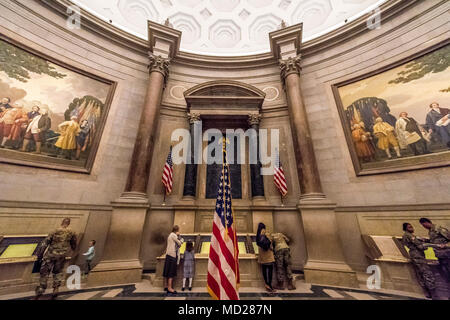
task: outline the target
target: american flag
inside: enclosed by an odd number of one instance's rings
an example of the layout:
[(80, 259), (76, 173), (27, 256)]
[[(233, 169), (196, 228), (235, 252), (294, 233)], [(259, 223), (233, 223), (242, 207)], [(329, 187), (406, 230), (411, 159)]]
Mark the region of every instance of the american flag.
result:
[(228, 164), (226, 162), (226, 152), (224, 149), (224, 161), (222, 173), (220, 178), (219, 187), (214, 217), (208, 266), (207, 287), (209, 293), (215, 300), (239, 300), (239, 286), (240, 282), (239, 263), (238, 257), (239, 255), (238, 245), (234, 220), (235, 220), (232, 208), (232, 203), (230, 177)]
[(280, 158), (278, 151), (276, 151), (276, 158), (274, 170), (274, 182), (277, 188), (283, 197), (287, 195), (288, 191), (287, 184), (283, 168), (281, 163)]
[(172, 147), (171, 147), (164, 167), (163, 172), (162, 178), (162, 182), (165, 186), (166, 194), (169, 195), (172, 193), (173, 185), (173, 170), (172, 151)]

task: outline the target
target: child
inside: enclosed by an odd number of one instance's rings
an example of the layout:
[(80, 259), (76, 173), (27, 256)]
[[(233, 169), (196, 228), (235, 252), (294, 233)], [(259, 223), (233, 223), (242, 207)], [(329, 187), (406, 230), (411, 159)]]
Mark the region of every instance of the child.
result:
[(195, 255), (193, 248), (193, 243), (189, 241), (189, 242), (186, 243), (186, 250), (184, 254), (184, 274), (182, 291), (184, 291), (186, 286), (186, 281), (189, 280), (189, 291), (192, 291), (192, 284), (194, 275)]
[(89, 243), (89, 248), (87, 252), (82, 254), (84, 255), (82, 256), (86, 256), (86, 264), (85, 275), (89, 274), (92, 268), (91, 267), (91, 263), (93, 259), (95, 256), (95, 246), (96, 242), (95, 240), (91, 240)]

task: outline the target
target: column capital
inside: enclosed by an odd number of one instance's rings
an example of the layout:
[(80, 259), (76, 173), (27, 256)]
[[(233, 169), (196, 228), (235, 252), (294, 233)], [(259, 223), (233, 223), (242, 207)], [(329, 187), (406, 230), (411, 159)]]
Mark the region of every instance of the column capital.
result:
[(294, 57), (290, 57), (284, 60), (282, 59), (279, 60), (281, 75), (282, 80), (285, 81), (286, 77), (291, 74), (294, 73), (300, 75), (300, 73), (302, 69), (300, 65), (301, 63), (301, 54), (298, 54), (298, 55)]
[(259, 125), (261, 120), (262, 116), (261, 114), (249, 114), (248, 117), (248, 122), (250, 126), (257, 125)]
[(198, 113), (189, 113), (187, 114), (189, 119), (190, 124), (194, 124), (196, 122), (201, 121), (201, 115)]
[(167, 81), (169, 74), (169, 68), (171, 59), (169, 58), (164, 58), (160, 55), (156, 56), (156, 55), (150, 52), (149, 53), (149, 63), (148, 70), (149, 68), (149, 73), (156, 72), (162, 73), (166, 81)]

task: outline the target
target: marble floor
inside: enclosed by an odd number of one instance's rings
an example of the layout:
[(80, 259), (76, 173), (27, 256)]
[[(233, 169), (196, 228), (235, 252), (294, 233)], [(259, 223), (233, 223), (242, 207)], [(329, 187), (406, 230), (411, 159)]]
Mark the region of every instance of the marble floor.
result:
[[(293, 291), (283, 290), (273, 294), (267, 293), (261, 288), (242, 288), (240, 291), (241, 300), (414, 300), (425, 299), (420, 295), (394, 291), (378, 290), (371, 291), (360, 289), (355, 289), (307, 284), (301, 281), (296, 282), (297, 289)], [(61, 290), (58, 300), (211, 300), (205, 288), (194, 287), (192, 291), (184, 291), (178, 290), (178, 294), (174, 295), (165, 293), (159, 288), (153, 287), (150, 280), (144, 279), (141, 283), (108, 287), (84, 288), (84, 284), (80, 290)], [(0, 296), (0, 300), (28, 300), (34, 297), (33, 291), (27, 293), (15, 294), (4, 296)], [(45, 300), (50, 299), (51, 290), (47, 290), (47, 294), (40, 299)]]

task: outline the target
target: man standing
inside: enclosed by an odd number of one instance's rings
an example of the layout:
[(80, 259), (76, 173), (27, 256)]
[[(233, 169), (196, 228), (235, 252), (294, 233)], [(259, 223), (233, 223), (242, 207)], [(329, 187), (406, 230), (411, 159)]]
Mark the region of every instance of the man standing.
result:
[(64, 278), (63, 268), (64, 268), (66, 258), (72, 250), (76, 249), (77, 240), (76, 235), (69, 227), (71, 221), (70, 218), (65, 218), (62, 222), (61, 227), (50, 233), (39, 247), (38, 252), (38, 258), (43, 260), (40, 271), (40, 284), (36, 289), (36, 299), (39, 299), (45, 291), (47, 287), (48, 277), (51, 271), (53, 274), (53, 291), (52, 298), (56, 299), (60, 287)]
[(11, 99), (7, 97), (8, 98), (3, 98), (1, 101), (0, 105), (0, 109), (4, 109), (2, 110), (0, 111), (4, 111), (4, 110), (12, 108), (10, 104), (11, 100)]
[(288, 281), (288, 290), (295, 290), (296, 288), (293, 280), (293, 276), (291, 268), (291, 258), (290, 249), (288, 245), (289, 239), (282, 233), (272, 233), (269, 237), (273, 243), (274, 247), (274, 251), (277, 269), (277, 276), (278, 284), (273, 288), (280, 290), (284, 290), (284, 283), (285, 277)]
[[(1, 100), (0, 107), (0, 119), (4, 117), (3, 116), (6, 112), (7, 110), (12, 108), (10, 104), (9, 104), (11, 100), (9, 99), (11, 98), (4, 98)], [(0, 121), (0, 143), (1, 143), (3, 139), (4, 123), (3, 121)]]
[(401, 157), (399, 145), (398, 141), (394, 134), (394, 127), (388, 123), (383, 121), (382, 117), (378, 117), (375, 121), (377, 121), (373, 127), (373, 131), (374, 135), (379, 139), (377, 144), (378, 148), (385, 151), (389, 159), (393, 158), (392, 157), (390, 152), (390, 148), (392, 145), (399, 159)]
[(407, 112), (400, 113), (400, 117), (397, 121), (395, 126), (398, 139), (401, 148), (406, 149), (409, 145), (415, 155), (419, 155), (418, 146), (421, 145), (423, 154), (429, 154), (426, 141), (423, 136), (421, 131), (419, 125), (416, 120), (408, 116)]
[(12, 108), (6, 109), (6, 111), (5, 111), (0, 119), (0, 123), (2, 128), (3, 128), (3, 132), (1, 133), (0, 134), (3, 138), (1, 142), (0, 148), (4, 148), (7, 141), (10, 140), (11, 135), (13, 127), (19, 123), (15, 120), (20, 121), (23, 115), (22, 110), (23, 110), (23, 106), (19, 104), (17, 104)]
[(429, 133), (436, 134), (438, 135), (440, 139), (443, 144), (450, 148), (450, 119), (449, 117), (450, 113), (450, 109), (446, 108), (440, 108), (438, 103), (435, 102), (430, 105), (430, 109), (427, 115), (426, 119), (426, 123), (429, 129)]
[(26, 132), (23, 146), (22, 151), (27, 153), (27, 148), (29, 144), (32, 139), (36, 142), (36, 154), (40, 154), (41, 150), (42, 142), (46, 140), (46, 133), (51, 127), (51, 120), (48, 114), (48, 109), (43, 109), (41, 114), (33, 118), (33, 119), (28, 126)]
[(447, 281), (450, 282), (450, 248), (447, 246), (450, 242), (450, 234), (449, 230), (443, 227), (434, 225), (428, 218), (421, 218), (419, 221), (425, 229), (429, 230), (429, 237), (431, 243), (437, 245), (437, 248), (433, 247), (435, 254), (439, 261), (440, 266), (445, 276)]
[(72, 150), (76, 150), (77, 148), (76, 136), (80, 133), (81, 129), (76, 116), (72, 116), (70, 121), (66, 121), (58, 125), (58, 129), (60, 130), (61, 134), (54, 146), (66, 153), (65, 158), (71, 161), (72, 157)]
[(434, 295), (436, 287), (436, 281), (435, 277), (426, 260), (424, 251), (427, 249), (424, 245), (425, 241), (419, 238), (414, 235), (414, 230), (413, 226), (409, 223), (404, 223), (403, 228), (404, 234), (402, 238), (402, 244), (408, 248), (409, 248), (409, 255), (417, 275), (418, 281), (425, 293), (425, 296), (432, 299)]

